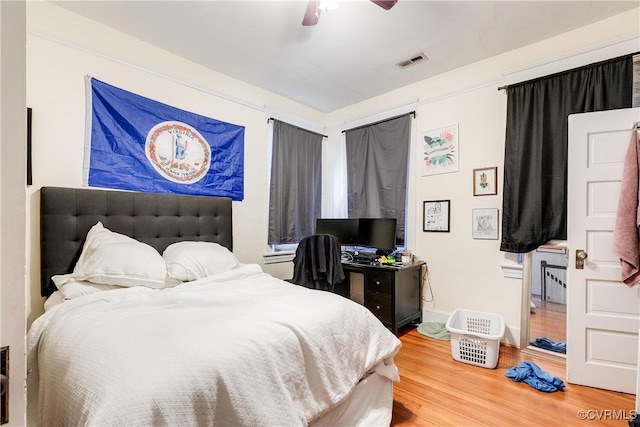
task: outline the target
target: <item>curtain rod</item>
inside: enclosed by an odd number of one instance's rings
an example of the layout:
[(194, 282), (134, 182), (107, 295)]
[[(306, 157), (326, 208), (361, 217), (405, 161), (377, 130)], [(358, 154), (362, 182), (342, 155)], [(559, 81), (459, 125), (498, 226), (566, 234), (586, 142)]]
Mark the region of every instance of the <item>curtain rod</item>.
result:
[[(309, 132), (320, 135), (324, 138), (328, 138), (328, 136), (326, 135), (320, 134), (316, 132), (311, 131), (307, 129), (287, 123), (288, 124), (295, 127), (303, 130)], [(274, 120), (277, 120), (273, 117), (269, 117), (267, 120), (267, 122)], [(285, 123), (287, 122), (282, 122)]]
[(411, 112), (392, 117), (372, 123), (360, 126), (342, 131), (343, 135), (348, 130), (350, 130), (348, 131), (360, 129), (369, 126), (377, 124), (386, 122), (403, 116), (406, 114), (412, 115), (415, 120), (416, 115), (416, 111), (411, 111)]
[(554, 77), (567, 73), (577, 71), (600, 64), (604, 64), (610, 62), (616, 61), (621, 59), (627, 57), (635, 58), (640, 52), (634, 52), (636, 53), (627, 54), (604, 60), (569, 69), (562, 71), (543, 76), (538, 77), (528, 80), (512, 84), (513, 85), (504, 85), (497, 88), (498, 91), (507, 89), (512, 86), (520, 85), (526, 83), (530, 83), (538, 80), (542, 80), (547, 78)]

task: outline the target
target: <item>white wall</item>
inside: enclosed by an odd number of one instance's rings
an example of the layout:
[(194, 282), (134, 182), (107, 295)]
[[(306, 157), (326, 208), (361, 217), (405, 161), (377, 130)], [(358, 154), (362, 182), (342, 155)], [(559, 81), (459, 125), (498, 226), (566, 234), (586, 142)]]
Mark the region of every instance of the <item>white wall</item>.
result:
[[(286, 99), (209, 70), (100, 25), (46, 2), (27, 2), (27, 105), (33, 108), (33, 185), (29, 190), (27, 207), (29, 212), (28, 240), (30, 255), (30, 298), (27, 316), (29, 325), (43, 310), (43, 301), (39, 293), (39, 189), (43, 186), (82, 187), (82, 174), (85, 120), (85, 74), (110, 84), (170, 105), (230, 123), (245, 126), (245, 201), (233, 203), (234, 217), (234, 251), (243, 262), (260, 264), (267, 247), (267, 152), (266, 135), (267, 117), (278, 116), (279, 111), (294, 111), (297, 119), (320, 128), (324, 115)], [(265, 270), (279, 277), (290, 273), (279, 266), (266, 266)]]
[[(519, 344), (522, 292), (522, 280), (505, 277), (500, 266), (506, 255), (499, 251), (500, 240), (474, 240), (471, 236), (471, 209), (476, 208), (499, 208), (501, 228), (502, 188), (506, 115), (506, 93), (496, 89), (503, 85), (547, 74), (640, 50), (640, 27), (639, 10), (636, 9), (592, 25), (437, 76), (332, 113), (327, 122), (328, 128), (349, 128), (378, 118), (386, 110), (416, 110), (415, 124), (417, 135), (412, 151), (418, 173), (415, 179), (415, 203), (412, 207), (415, 220), (411, 249), (428, 263), (433, 301), (424, 304), (424, 318), (443, 322), (457, 307), (503, 314), (508, 327), (507, 341), (515, 345)], [(417, 143), (421, 132), (455, 123), (459, 125), (460, 172), (420, 177), (420, 148)], [(451, 199), (451, 233), (422, 232), (422, 201)], [(473, 168), (498, 166), (498, 194), (494, 196), (472, 196)]]
[[(266, 244), (267, 204), (266, 118), (282, 113), (281, 119), (291, 121), (291, 115), (328, 135), (332, 147), (341, 136), (341, 131), (406, 111), (416, 111), (412, 166), (419, 171), (417, 138), (423, 131), (454, 123), (459, 125), (460, 149), (460, 172), (426, 177), (416, 176), (411, 185), (409, 213), (414, 231), (408, 238), (412, 250), (428, 263), (435, 302), (425, 304), (426, 315), (445, 315), (459, 307), (501, 313), (511, 330), (510, 341), (516, 343), (521, 314), (521, 281), (503, 277), (500, 265), (505, 255), (499, 251), (499, 240), (472, 240), (471, 235), (471, 209), (477, 207), (501, 208), (506, 95), (496, 88), (505, 82), (504, 74), (528, 65), (639, 33), (637, 9), (590, 26), (435, 77), (326, 115), (220, 74), (215, 73), (163, 51), (72, 14), (46, 2), (28, 2), (27, 104), (34, 109), (34, 184), (30, 191), (28, 204), (31, 289), (29, 322), (41, 312), (42, 300), (39, 296), (38, 213), (38, 189), (44, 185), (81, 187), (84, 120), (84, 76), (88, 74), (113, 85), (168, 104), (221, 120), (246, 126), (245, 149), (245, 201), (234, 203), (234, 248), (243, 261), (261, 263)], [(451, 199), (451, 233), (422, 233), (422, 201), (433, 199)], [(472, 169), (498, 165), (498, 196), (472, 196)], [(290, 277), (290, 264), (267, 265), (266, 270), (279, 277)], [(333, 191), (325, 200), (340, 200), (342, 189)], [(615, 48), (605, 50), (615, 56)]]
[(0, 347), (9, 346), (9, 426), (25, 426), (26, 401), (24, 392), (26, 372), (25, 351), (25, 270), (26, 266), (25, 243), (25, 235), (26, 131), (25, 78), (26, 56), (25, 44), (26, 12), (25, 2), (0, 2), (0, 202)]

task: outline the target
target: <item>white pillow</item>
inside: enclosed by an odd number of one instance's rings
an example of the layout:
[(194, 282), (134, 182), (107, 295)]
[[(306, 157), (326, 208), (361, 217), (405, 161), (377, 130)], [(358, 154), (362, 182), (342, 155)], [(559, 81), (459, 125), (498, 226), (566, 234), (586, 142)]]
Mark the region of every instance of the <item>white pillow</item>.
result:
[(59, 284), (63, 285), (72, 280), (83, 280), (98, 284), (122, 286), (126, 287), (137, 286), (144, 286), (152, 288), (162, 288), (175, 285), (177, 281), (168, 278), (166, 266), (161, 255), (151, 246), (124, 235), (110, 231), (99, 222), (89, 230), (80, 256), (74, 268), (73, 273)]
[(64, 300), (69, 300), (81, 296), (112, 289), (124, 289), (124, 287), (113, 285), (104, 285), (81, 280), (77, 281), (72, 278), (71, 275), (57, 275), (52, 276), (52, 280), (58, 289)]
[(225, 247), (213, 242), (191, 241), (184, 241), (171, 244), (165, 250), (162, 255), (165, 261), (169, 277), (175, 279), (183, 281), (190, 281), (199, 279), (234, 269), (239, 267), (239, 262), (233, 253)]

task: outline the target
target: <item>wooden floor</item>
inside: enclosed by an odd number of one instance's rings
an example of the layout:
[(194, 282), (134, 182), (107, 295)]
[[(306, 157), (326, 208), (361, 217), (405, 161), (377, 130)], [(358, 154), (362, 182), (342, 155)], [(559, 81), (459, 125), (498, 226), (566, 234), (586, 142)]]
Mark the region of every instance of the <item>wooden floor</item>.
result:
[[(612, 392), (566, 383), (565, 365), (562, 360), (521, 353), (518, 349), (501, 345), (498, 365), (494, 370), (453, 361), (450, 341), (441, 341), (422, 335), (414, 328), (408, 328), (399, 334), (403, 345), (395, 359), (402, 380), (394, 385), (394, 405), (392, 426), (599, 426), (627, 426), (635, 406), (635, 395)], [(522, 382), (514, 382), (505, 376), (506, 370), (517, 365), (524, 360), (531, 360), (543, 370), (563, 379), (566, 386), (563, 392), (543, 393)], [(591, 419), (583, 421), (579, 418), (581, 410)]]
[(530, 313), (530, 339), (532, 340), (538, 337), (544, 337), (549, 338), (557, 342), (561, 341), (566, 342), (566, 313), (561, 311), (539, 307), (535, 309), (535, 313)]

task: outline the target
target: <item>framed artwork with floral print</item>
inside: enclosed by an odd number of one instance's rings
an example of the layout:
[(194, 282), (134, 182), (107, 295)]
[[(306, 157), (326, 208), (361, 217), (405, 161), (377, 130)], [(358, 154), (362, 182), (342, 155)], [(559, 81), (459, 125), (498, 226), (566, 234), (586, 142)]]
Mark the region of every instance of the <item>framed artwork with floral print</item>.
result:
[(485, 168), (473, 169), (473, 196), (493, 195), (497, 195), (497, 167), (489, 167)]

